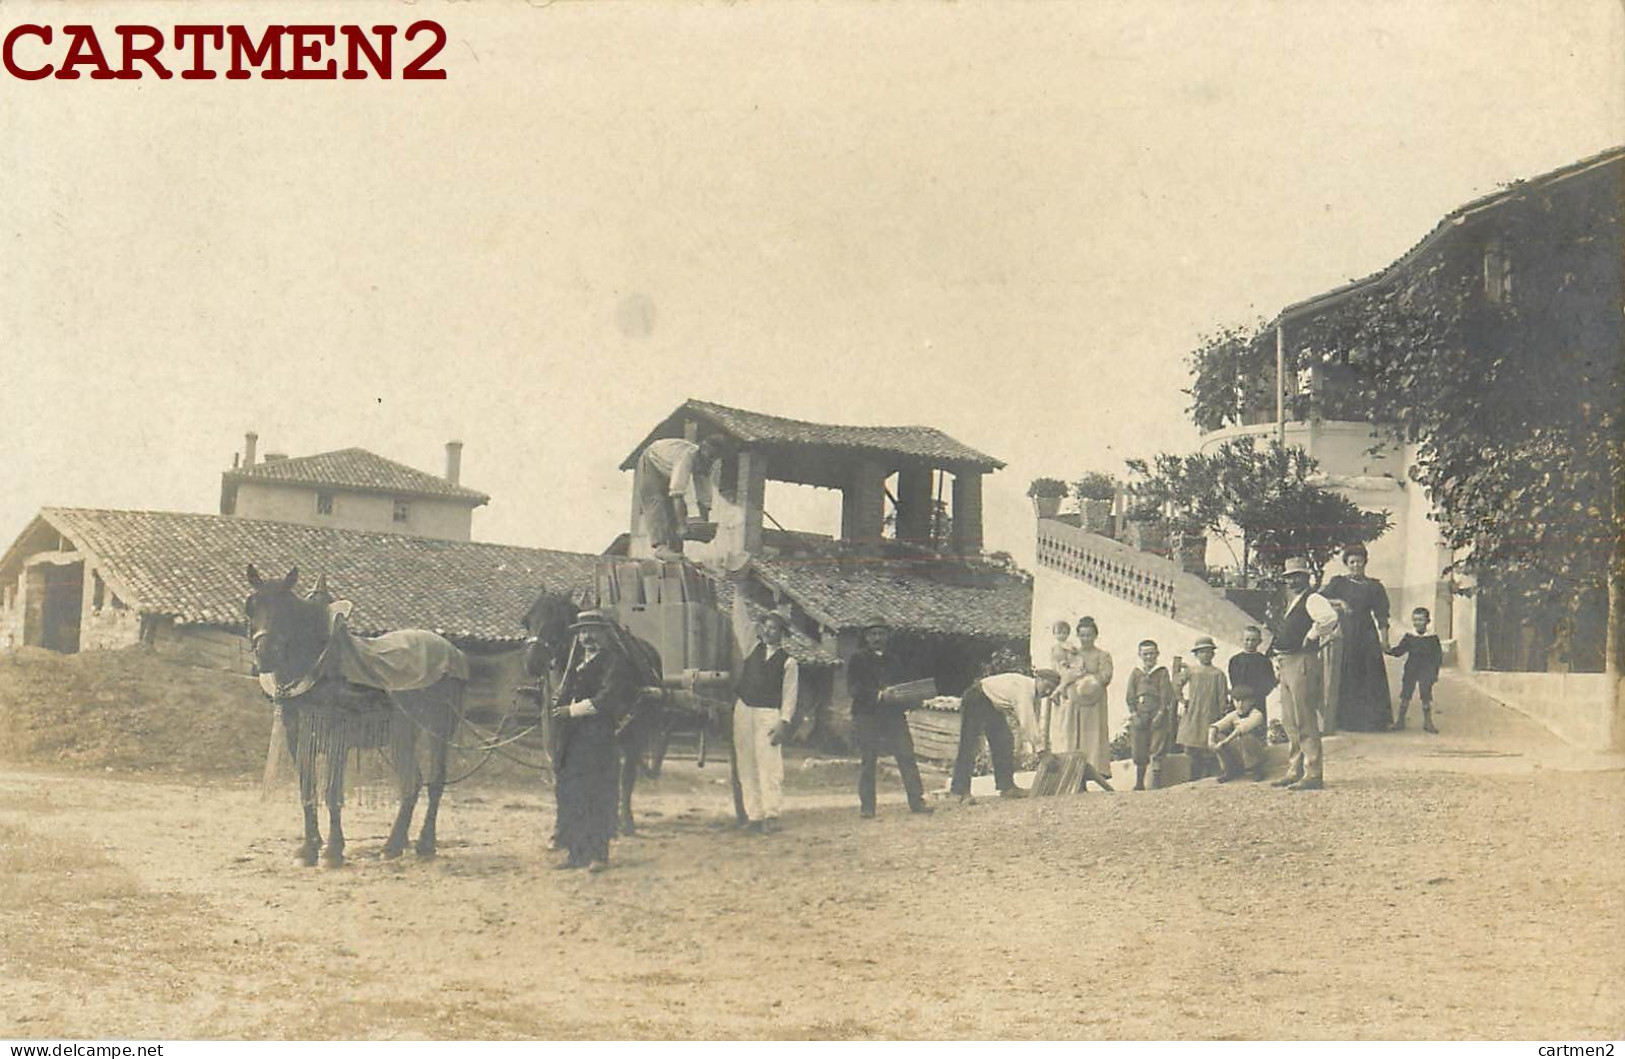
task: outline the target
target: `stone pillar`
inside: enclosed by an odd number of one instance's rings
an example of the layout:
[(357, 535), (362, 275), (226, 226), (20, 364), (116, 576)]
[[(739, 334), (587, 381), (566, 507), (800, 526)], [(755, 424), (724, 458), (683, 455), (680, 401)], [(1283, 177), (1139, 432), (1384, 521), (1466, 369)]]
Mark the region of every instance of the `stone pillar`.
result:
[(982, 474), (978, 472), (962, 472), (955, 475), (952, 493), (952, 526), (953, 552), (963, 555), (976, 555), (983, 550), (983, 517)]
[(898, 504), (896, 534), (897, 540), (913, 543), (930, 544), (931, 534), (933, 494), (933, 470), (927, 468), (904, 468), (898, 475)]
[(843, 489), (842, 526), (842, 539), (861, 550), (877, 550), (881, 538), (884, 514), (884, 469), (872, 461), (860, 460), (851, 465), (847, 479), (848, 483)]
[(741, 450), (736, 455), (735, 495), (742, 510), (742, 537), (739, 544), (744, 551), (753, 555), (761, 555), (767, 463), (766, 454), (759, 451)]
[(629, 555), (633, 557), (645, 557), (649, 555), (647, 538), (642, 526), (640, 495), (641, 476), (640, 461), (636, 461), (633, 468), (629, 522)]

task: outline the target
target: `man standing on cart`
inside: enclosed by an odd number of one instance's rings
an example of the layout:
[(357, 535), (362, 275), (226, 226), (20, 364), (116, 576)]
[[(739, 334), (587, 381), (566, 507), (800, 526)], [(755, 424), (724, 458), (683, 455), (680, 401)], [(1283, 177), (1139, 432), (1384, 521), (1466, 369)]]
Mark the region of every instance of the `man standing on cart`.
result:
[(688, 498), (692, 493), (700, 520), (708, 518), (712, 502), (710, 473), (714, 462), (724, 451), (724, 441), (713, 436), (696, 443), (678, 438), (661, 439), (649, 444), (640, 455), (636, 475), (640, 512), (652, 549), (658, 558), (676, 559), (683, 553), (683, 537), (689, 518)]

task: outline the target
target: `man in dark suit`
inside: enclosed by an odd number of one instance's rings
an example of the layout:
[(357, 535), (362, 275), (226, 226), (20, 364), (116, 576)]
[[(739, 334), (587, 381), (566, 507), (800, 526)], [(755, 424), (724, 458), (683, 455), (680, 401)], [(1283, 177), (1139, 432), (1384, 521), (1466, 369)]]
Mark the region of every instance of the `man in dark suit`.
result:
[(578, 636), (578, 650), (564, 678), (553, 716), (560, 723), (556, 756), (557, 842), (568, 851), (568, 859), (556, 866), (565, 869), (585, 867), (596, 873), (608, 868), (609, 846), (618, 825), (619, 761), (616, 731), (619, 720), (632, 711), (640, 688), (634, 667), (615, 645), (609, 618), (598, 610), (581, 611), (570, 629)]
[(878, 760), (883, 752), (895, 757), (911, 811), (915, 813), (929, 813), (933, 810), (924, 802), (923, 787), (903, 704), (883, 701), (882, 691), (904, 680), (898, 658), (889, 650), (890, 628), (884, 618), (876, 617), (863, 629), (863, 645), (847, 663), (847, 684), (851, 695), (854, 735), (860, 750), (859, 796), (861, 817), (870, 818), (876, 816), (876, 779)]

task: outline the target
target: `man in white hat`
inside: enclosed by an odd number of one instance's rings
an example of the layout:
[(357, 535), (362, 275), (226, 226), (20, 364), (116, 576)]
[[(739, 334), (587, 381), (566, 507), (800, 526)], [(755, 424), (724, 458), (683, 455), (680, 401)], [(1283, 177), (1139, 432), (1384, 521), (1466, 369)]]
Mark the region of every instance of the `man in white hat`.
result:
[(1313, 573), (1301, 559), (1288, 559), (1283, 570), (1285, 607), (1280, 627), (1271, 644), (1270, 653), (1276, 659), (1280, 682), (1281, 721), (1289, 741), (1288, 773), (1273, 784), (1293, 791), (1323, 788), (1321, 740), (1318, 717), (1323, 695), (1323, 669), (1319, 649), (1337, 634), (1338, 616), (1327, 599), (1311, 589)]
[[(790, 736), (798, 702), (799, 670), (797, 661), (785, 646), (790, 622), (783, 614), (769, 611), (757, 625), (757, 645), (745, 656), (736, 683), (736, 703), (733, 711), (732, 734), (742, 801), (750, 832), (776, 831), (783, 804), (782, 788), (784, 773), (782, 745)], [(736, 620), (743, 605), (736, 589)]]

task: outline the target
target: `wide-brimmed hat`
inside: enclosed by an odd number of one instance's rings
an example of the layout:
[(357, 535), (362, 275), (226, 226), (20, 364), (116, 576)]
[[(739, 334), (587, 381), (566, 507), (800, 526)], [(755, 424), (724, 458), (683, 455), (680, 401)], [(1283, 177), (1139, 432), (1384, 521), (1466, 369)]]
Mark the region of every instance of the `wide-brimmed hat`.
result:
[(614, 625), (613, 619), (601, 610), (583, 610), (578, 613), (569, 628), (572, 633), (589, 628), (608, 628)]
[(763, 613), (758, 622), (760, 624), (764, 624), (769, 621), (777, 622), (782, 631), (787, 632), (791, 631), (792, 625), (788, 616), (780, 612), (771, 610)]
[(1301, 575), (1313, 578), (1313, 572), (1304, 560), (1297, 558), (1292, 558), (1285, 561), (1282, 571), (1282, 576), (1286, 577), (1294, 575)]
[(1230, 691), (1231, 698), (1244, 701), (1256, 701), (1258, 697), (1256, 690), (1249, 685), (1241, 684), (1231, 686)]
[(1207, 649), (1217, 650), (1217, 645), (1212, 637), (1204, 635), (1196, 639), (1191, 648), (1192, 653)]
[(877, 614), (871, 616), (861, 625), (860, 629), (864, 632), (877, 628), (891, 631), (891, 625), (887, 619)]

